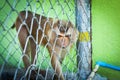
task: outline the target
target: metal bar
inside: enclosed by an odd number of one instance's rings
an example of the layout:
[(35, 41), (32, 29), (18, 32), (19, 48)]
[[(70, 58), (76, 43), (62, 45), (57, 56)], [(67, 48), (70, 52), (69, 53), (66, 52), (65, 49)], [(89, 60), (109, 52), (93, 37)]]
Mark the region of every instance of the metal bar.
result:
[(78, 71), (77, 76), (78, 74), (78, 80), (86, 80), (91, 71), (91, 42), (90, 38), (91, 40), (90, 34), (91, 36), (90, 18), (90, 0), (76, 0), (76, 25), (79, 32), (79, 38), (77, 42), (77, 61)]

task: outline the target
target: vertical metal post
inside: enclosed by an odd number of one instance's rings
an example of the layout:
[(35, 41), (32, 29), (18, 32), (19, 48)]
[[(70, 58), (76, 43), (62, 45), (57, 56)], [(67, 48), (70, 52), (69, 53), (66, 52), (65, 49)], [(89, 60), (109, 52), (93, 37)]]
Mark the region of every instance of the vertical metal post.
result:
[(90, 36), (91, 34), (90, 19), (90, 0), (76, 0), (76, 5), (75, 3), (76, 7), (76, 25), (78, 29), (79, 33), (79, 38), (77, 42), (77, 60), (78, 72), (77, 76), (78, 74), (78, 80), (86, 80), (91, 71), (91, 57), (92, 59), (91, 54), (91, 42), (90, 38), (91, 40)]

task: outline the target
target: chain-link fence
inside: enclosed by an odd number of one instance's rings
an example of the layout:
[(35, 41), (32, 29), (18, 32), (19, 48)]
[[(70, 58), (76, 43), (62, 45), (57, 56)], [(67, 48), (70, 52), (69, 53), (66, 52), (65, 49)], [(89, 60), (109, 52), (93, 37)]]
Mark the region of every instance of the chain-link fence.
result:
[[(62, 70), (62, 74), (63, 74), (65, 80), (85, 80), (89, 74), (91, 70), (91, 45), (90, 36), (91, 32), (90, 23), (90, 1), (88, 0), (1, 0), (0, 3), (0, 55), (0, 76), (1, 80), (23, 80), (30, 79), (30, 77), (34, 68), (37, 69), (34, 73), (36, 74), (35, 77), (36, 80), (50, 80), (54, 79), (57, 72), (57, 70), (51, 65), (52, 59), (49, 54), (50, 50), (48, 49), (47, 49), (51, 39), (47, 38), (48, 44), (47, 42), (44, 46), (40, 43), (44, 43), (41, 41), (39, 41), (39, 29), (43, 33), (42, 36), (43, 41), (47, 41), (43, 39), (49, 35), (45, 35), (49, 32), (49, 29), (46, 30), (46, 27), (48, 24), (52, 27), (48, 27), (53, 31), (51, 32), (56, 32), (56, 34), (58, 33), (57, 37), (59, 38), (59, 36), (64, 38), (70, 36), (77, 36), (77, 31), (70, 31), (69, 35), (68, 36), (66, 31), (64, 36), (60, 34), (62, 33), (57, 32), (57, 28), (56, 30), (54, 30), (54, 26), (59, 19), (60, 26), (68, 25), (71, 24), (70, 26), (76, 25), (77, 29), (78, 29), (79, 33), (77, 44), (77, 46), (76, 47), (76, 42), (73, 43), (74, 44), (71, 48), (67, 48), (66, 55), (63, 61), (64, 62), (59, 62), (57, 63), (62, 63), (60, 66)], [(26, 54), (27, 46), (29, 43), (34, 45), (33, 43), (37, 44), (36, 45), (35, 47), (32, 47), (30, 52), (32, 52), (32, 50), (36, 50), (36, 54), (37, 58), (36, 63), (35, 65), (35, 60), (32, 65), (32, 67), (27, 67), (27, 69), (23, 68), (25, 67), (23, 58)], [(22, 46), (21, 46), (24, 41), (20, 41), (21, 39), (25, 37), (26, 31), (28, 29), (29, 37), (27, 33), (26, 45)], [(29, 58), (33, 57), (27, 55), (27, 56), (31, 62), (33, 60)], [(31, 41), (29, 42), (30, 37), (31, 39), (32, 37), (32, 43)], [(18, 20), (18, 24), (20, 23), (21, 24), (17, 26), (17, 22)], [(24, 30), (22, 26), (25, 26), (25, 31)], [(55, 44), (56, 44), (57, 40), (54, 40)], [(62, 49), (60, 48), (59, 47), (58, 52)], [(38, 28), (34, 31), (35, 27), (37, 27)], [(34, 25), (35, 22), (38, 25)], [(43, 24), (45, 28), (42, 27)], [(44, 16), (44, 19), (41, 18)], [(66, 21), (65, 25), (64, 21)], [(14, 27), (16, 28), (12, 28), (12, 26)], [(19, 37), (20, 35), (21, 33), (21, 37)], [(51, 36), (49, 37), (53, 37), (55, 36)], [(72, 41), (68, 42), (72, 43)], [(64, 54), (63, 52), (60, 54)], [(35, 32), (36, 34), (32, 33)], [(62, 55), (57, 55), (60, 56)]]

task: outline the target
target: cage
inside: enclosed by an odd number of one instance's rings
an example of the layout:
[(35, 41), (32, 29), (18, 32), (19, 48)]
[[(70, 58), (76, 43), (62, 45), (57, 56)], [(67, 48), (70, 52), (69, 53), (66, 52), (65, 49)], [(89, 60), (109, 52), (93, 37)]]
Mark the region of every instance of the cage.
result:
[[(42, 21), (42, 20), (40, 16), (36, 17), (36, 14), (39, 15), (45, 16), (46, 20), (44, 23), (44, 27), (49, 21), (50, 23), (50, 19), (53, 19), (53, 23), (50, 25), (53, 26), (55, 22), (55, 21), (59, 19), (62, 24), (62, 20), (68, 21), (67, 24), (70, 22), (77, 27), (73, 27), (77, 29), (79, 33), (77, 39), (77, 40), (70, 49), (67, 49), (67, 54), (65, 58), (60, 66), (62, 69), (63, 74), (65, 80), (86, 80), (91, 71), (91, 38), (90, 11), (90, 0), (4, 0), (0, 1), (0, 2), (1, 6), (0, 7), (0, 79), (3, 80), (26, 80), (26, 76), (28, 80), (29, 78), (30, 80), (30, 76), (35, 76), (35, 80), (51, 80), (55, 78), (56, 78), (56, 72), (53, 68), (51, 64), (51, 58), (49, 55), (49, 51), (47, 50), (47, 46), (49, 43), (43, 46), (42, 47), (41, 42), (38, 46), (37, 40), (34, 40), (33, 35), (28, 36), (26, 41), (26, 45), (24, 45), (25, 50), (21, 48), (21, 46), (19, 36), (21, 29), (22, 25), (26, 25), (26, 29), (27, 28), (29, 33), (32, 34), (32, 32), (28, 27), (27, 18), (28, 20), (30, 19), (30, 26), (33, 25), (35, 20), (39, 26), (39, 22)], [(36, 65), (34, 62), (25, 71), (24, 66), (23, 57), (26, 56), (25, 51), (26, 50), (29, 38), (32, 38), (36, 44), (37, 48), (35, 46), (37, 61), (35, 57), (36, 63)], [(12, 25), (15, 27), (13, 24), (17, 24), (15, 23), (17, 16), (19, 16), (21, 20), (22, 16), (18, 13), (22, 11), (26, 12), (25, 13), (24, 15), (25, 20), (22, 20), (21, 23), (20, 28), (19, 26), (18, 30), (12, 28)], [(40, 25), (36, 31), (36, 35), (37, 33), (38, 35), (37, 30), (41, 30), (41, 26)], [(29, 10), (30, 12), (33, 18), (29, 18), (29, 17)], [(23, 33), (21, 39), (22, 37), (24, 38), (25, 33)], [(41, 32), (45, 32), (43, 28)], [(43, 34), (43, 37), (47, 37), (45, 36), (47, 35)], [(78, 34), (74, 34), (75, 37)], [(36, 27), (38, 26), (34, 26), (32, 28)], [(32, 70), (33, 72), (35, 74), (32, 74)], [(72, 31), (71, 34), (73, 35)], [(30, 59), (32, 56), (31, 54)], [(38, 68), (37, 69), (37, 70), (34, 69)], [(55, 36), (50, 36), (53, 37)]]

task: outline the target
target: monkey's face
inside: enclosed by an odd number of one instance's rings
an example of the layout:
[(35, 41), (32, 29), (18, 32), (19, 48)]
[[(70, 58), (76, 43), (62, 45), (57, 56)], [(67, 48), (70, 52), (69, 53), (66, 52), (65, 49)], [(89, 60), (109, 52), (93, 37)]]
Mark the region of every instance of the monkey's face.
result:
[(77, 32), (72, 23), (71, 22), (63, 21), (57, 21), (55, 25), (54, 25), (52, 30), (51, 28), (48, 32), (48, 34), (50, 41), (51, 44), (56, 46), (57, 47), (64, 49), (66, 49), (70, 44), (71, 46), (72, 42), (76, 40), (75, 34), (76, 36), (77, 34), (76, 35)]
[(56, 41), (56, 45), (62, 48), (67, 48), (65, 47), (69, 46), (70, 42), (70, 35), (66, 35), (62, 33), (60, 34), (58, 34)]
[(55, 45), (59, 47), (64, 49), (68, 47), (70, 43), (71, 39), (71, 35), (73, 31), (73, 24), (72, 26), (71, 22), (63, 21), (60, 22), (59, 20), (57, 24), (54, 28), (55, 33), (53, 32), (52, 36), (56, 35), (55, 36), (55, 37), (53, 41), (55, 42)]

